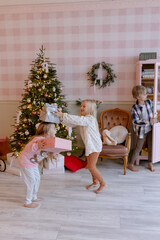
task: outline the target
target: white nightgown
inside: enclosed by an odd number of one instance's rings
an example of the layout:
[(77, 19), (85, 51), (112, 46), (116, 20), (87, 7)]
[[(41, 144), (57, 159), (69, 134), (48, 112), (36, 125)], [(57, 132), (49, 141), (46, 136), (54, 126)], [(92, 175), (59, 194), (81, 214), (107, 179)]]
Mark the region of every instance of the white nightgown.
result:
[(63, 113), (63, 124), (69, 126), (76, 126), (76, 125), (80, 126), (80, 133), (83, 141), (85, 145), (85, 155), (87, 156), (92, 153), (95, 152), (101, 152), (102, 150), (102, 142), (101, 137), (99, 131), (97, 127), (97, 120), (92, 115), (82, 116), (71, 115), (66, 113)]

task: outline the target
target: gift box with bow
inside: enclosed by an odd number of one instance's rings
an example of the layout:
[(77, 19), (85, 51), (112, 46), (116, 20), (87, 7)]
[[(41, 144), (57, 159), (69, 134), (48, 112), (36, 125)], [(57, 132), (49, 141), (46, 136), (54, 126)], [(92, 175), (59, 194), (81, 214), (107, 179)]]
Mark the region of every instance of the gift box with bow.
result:
[(40, 120), (46, 122), (50, 122), (59, 124), (60, 122), (60, 118), (55, 116), (54, 117), (54, 112), (57, 112), (57, 104), (50, 104), (46, 103), (42, 109), (40, 113), (40, 117), (39, 115)]

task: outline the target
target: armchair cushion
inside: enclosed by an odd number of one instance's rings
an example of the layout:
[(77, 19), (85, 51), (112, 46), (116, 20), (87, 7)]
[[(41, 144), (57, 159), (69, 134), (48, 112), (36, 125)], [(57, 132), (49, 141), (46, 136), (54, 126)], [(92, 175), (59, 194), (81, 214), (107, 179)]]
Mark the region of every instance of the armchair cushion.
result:
[(123, 126), (117, 126), (113, 127), (110, 129), (111, 135), (112, 138), (116, 140), (118, 144), (119, 144), (123, 143), (126, 139), (127, 133), (128, 135), (128, 130)]
[(128, 154), (128, 150), (126, 146), (122, 145), (115, 145), (117, 146), (111, 145), (103, 145), (103, 148), (101, 153), (99, 154), (102, 155), (114, 157), (121, 156), (121, 157), (129, 155)]

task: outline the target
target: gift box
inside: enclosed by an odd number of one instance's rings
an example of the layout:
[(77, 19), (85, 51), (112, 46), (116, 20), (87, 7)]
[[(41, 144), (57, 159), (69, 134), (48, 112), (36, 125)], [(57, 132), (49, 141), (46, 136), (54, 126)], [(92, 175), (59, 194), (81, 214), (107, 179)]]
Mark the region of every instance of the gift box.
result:
[(22, 174), (20, 168), (14, 167), (10, 167), (12, 166), (7, 165), (6, 170), (7, 173), (12, 174), (18, 176), (22, 176)]
[(48, 172), (57, 173), (63, 173), (65, 172), (64, 167), (64, 156), (60, 154), (56, 155), (58, 156), (51, 158), (53, 159), (49, 159), (45, 161), (44, 162), (44, 167), (47, 169), (43, 169), (43, 170), (44, 175), (47, 171), (45, 170), (53, 170)]
[(7, 163), (10, 167), (14, 167), (19, 168), (19, 166), (18, 157), (13, 156), (13, 153), (8, 153), (7, 156)]
[(7, 156), (7, 163), (6, 172), (14, 175), (21, 176), (22, 176), (20, 168), (18, 161), (18, 157), (13, 156), (13, 153), (8, 153)]
[(49, 138), (38, 140), (41, 141), (45, 144), (44, 145), (42, 148), (43, 151), (52, 152), (57, 153), (55, 154), (66, 151), (71, 151), (72, 149), (72, 141), (70, 140), (68, 140), (56, 137), (52, 137), (54, 138)]
[(54, 117), (54, 112), (57, 112), (57, 104), (50, 104), (46, 103), (42, 109), (40, 113), (39, 119), (42, 121), (47, 122), (51, 122), (59, 124), (60, 122), (60, 118), (55, 116)]

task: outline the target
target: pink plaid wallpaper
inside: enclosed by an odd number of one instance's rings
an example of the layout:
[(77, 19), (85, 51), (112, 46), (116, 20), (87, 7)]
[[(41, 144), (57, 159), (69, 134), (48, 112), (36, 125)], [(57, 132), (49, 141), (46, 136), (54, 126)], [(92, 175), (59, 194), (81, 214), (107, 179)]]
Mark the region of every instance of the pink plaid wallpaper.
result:
[[(31, 62), (35, 59), (40, 47), (43, 44), (46, 50), (46, 57), (49, 57), (52, 62), (57, 64), (57, 72), (59, 79), (64, 85), (63, 91), (67, 100), (76, 100), (79, 98), (94, 98), (106, 101), (132, 101), (131, 90), (135, 82), (135, 65), (140, 52), (149, 52), (154, 51), (159, 53), (160, 33), (160, 3), (156, 6), (149, 7), (135, 6), (121, 4), (119, 10), (113, 2), (109, 6), (107, 2), (102, 4), (94, 3), (62, 4), (53, 4), (34, 6), (20, 6), (16, 7), (10, 6), (0, 8), (0, 100), (20, 100), (24, 85), (24, 80), (28, 78)], [(113, 68), (117, 77), (116, 81), (111, 86), (100, 90), (98, 88), (95, 93), (93, 88), (89, 87), (86, 74), (93, 64), (102, 61), (113, 64)]]

